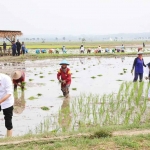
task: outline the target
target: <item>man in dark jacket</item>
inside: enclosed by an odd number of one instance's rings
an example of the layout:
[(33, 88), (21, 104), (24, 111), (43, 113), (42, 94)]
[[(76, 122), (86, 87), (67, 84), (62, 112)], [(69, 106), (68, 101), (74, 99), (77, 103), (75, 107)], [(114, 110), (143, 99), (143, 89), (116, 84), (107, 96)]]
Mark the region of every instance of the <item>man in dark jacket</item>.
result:
[(18, 39), (16, 43), (17, 49), (17, 55), (20, 56), (21, 43), (20, 43)]
[(15, 41), (12, 41), (12, 55), (15, 56), (16, 55), (16, 51), (17, 47)]

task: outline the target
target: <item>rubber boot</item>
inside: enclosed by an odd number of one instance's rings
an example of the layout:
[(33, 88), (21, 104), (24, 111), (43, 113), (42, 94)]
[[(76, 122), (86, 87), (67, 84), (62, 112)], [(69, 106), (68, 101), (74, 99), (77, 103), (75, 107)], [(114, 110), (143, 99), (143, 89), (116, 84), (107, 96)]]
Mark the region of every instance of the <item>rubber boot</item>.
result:
[(7, 137), (12, 137), (12, 130), (7, 130)]

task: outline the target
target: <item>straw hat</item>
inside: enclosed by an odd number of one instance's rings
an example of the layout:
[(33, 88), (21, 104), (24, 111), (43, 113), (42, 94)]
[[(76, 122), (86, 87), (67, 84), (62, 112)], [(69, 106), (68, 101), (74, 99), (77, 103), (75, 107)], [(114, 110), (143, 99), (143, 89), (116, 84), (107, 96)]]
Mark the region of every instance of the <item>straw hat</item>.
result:
[(16, 80), (20, 78), (21, 78), (22, 74), (22, 72), (20, 71), (14, 71), (14, 73), (13, 71), (11, 75), (12, 79)]

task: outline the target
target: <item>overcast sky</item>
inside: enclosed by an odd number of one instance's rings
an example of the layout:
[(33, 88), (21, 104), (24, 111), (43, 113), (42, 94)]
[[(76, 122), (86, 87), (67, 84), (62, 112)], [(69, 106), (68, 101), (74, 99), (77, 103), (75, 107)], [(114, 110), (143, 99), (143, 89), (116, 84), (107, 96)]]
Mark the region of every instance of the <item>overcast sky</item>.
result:
[(1, 21), (0, 26), (0, 30), (21, 30), (25, 34), (45, 34), (66, 35), (70, 34), (74, 35), (87, 34), (102, 34), (125, 33), (131, 33), (150, 32), (150, 0), (0, 0), (0, 15)]

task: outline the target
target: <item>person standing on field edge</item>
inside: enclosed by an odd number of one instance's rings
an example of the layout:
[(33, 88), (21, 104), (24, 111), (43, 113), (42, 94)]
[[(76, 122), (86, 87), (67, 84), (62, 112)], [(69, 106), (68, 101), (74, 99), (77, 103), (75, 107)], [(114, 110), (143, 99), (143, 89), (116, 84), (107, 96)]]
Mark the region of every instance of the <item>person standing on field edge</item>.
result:
[(6, 49), (7, 44), (6, 44), (4, 40), (3, 45), (3, 50), (5, 55)]
[(17, 55), (20, 56), (21, 43), (20, 43), (18, 39), (16, 43), (17, 49)]
[(8, 137), (12, 136), (12, 131), (13, 127), (12, 122), (13, 110), (14, 100), (13, 91), (11, 78), (7, 75), (0, 73), (0, 111), (3, 110), (4, 118), (5, 122), (5, 126), (7, 129), (7, 136), (10, 136)]
[(12, 41), (12, 55), (15, 56), (16, 55), (16, 51), (17, 47), (15, 41)]
[(25, 53), (25, 48), (26, 50), (25, 45), (23, 41), (21, 47), (23, 56)]
[[(145, 68), (146, 66), (144, 63), (143, 57), (142, 56), (143, 52), (138, 52), (137, 55), (138, 53), (138, 57), (134, 59), (133, 65), (132, 68), (131, 73), (133, 73), (133, 69), (134, 71), (134, 77), (133, 82), (136, 82), (138, 78), (138, 75), (140, 79), (139, 82), (142, 82), (143, 76), (143, 71), (144, 73), (143, 69), (143, 65)], [(134, 69), (135, 68), (135, 71)]]
[(57, 78), (61, 84), (61, 89), (63, 93), (63, 95), (67, 98), (69, 95), (69, 89), (71, 82), (71, 73), (69, 68), (66, 67), (70, 64), (65, 60), (64, 60), (60, 63), (61, 67), (58, 72), (57, 74)]

